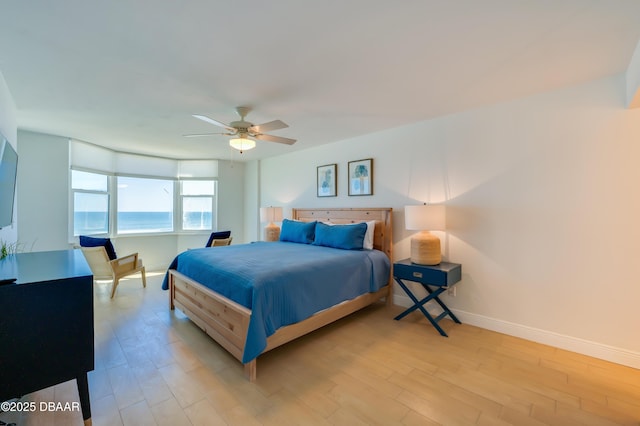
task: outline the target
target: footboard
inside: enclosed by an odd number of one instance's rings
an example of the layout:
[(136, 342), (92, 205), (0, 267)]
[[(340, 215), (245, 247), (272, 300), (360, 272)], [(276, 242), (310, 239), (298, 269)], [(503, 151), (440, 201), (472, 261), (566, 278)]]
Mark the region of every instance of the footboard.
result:
[(234, 302), (216, 293), (195, 281), (174, 270), (170, 270), (170, 309), (177, 307), (182, 311), (198, 326), (236, 358), (241, 361), (244, 349), (251, 311), (245, 307)]
[[(241, 362), (250, 318), (251, 311), (174, 270), (170, 270), (170, 309), (177, 307), (193, 322)], [(298, 323), (283, 327), (267, 339), (267, 346), (263, 353), (313, 331), (352, 313), (389, 295), (390, 286), (388, 285), (376, 292), (365, 294), (320, 312)], [(255, 380), (257, 372), (256, 358), (248, 363), (244, 364), (245, 375), (251, 381)]]

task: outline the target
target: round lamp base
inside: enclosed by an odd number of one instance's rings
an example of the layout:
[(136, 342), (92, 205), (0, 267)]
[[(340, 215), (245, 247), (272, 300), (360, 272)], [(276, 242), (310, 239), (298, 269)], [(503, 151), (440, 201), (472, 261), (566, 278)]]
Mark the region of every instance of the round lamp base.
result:
[(411, 240), (411, 262), (423, 265), (436, 265), (441, 263), (441, 245), (440, 240), (437, 236), (425, 231), (414, 236)]
[(280, 235), (280, 227), (272, 223), (272, 224), (267, 225), (264, 229), (265, 242), (266, 241), (271, 242), (275, 241), (279, 241)]

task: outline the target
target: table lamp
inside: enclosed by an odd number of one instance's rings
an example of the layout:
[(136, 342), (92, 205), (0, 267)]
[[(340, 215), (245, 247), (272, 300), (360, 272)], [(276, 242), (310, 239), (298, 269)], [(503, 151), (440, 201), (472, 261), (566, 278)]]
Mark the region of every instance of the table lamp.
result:
[(278, 241), (280, 236), (280, 227), (274, 224), (273, 222), (281, 222), (283, 218), (282, 211), (282, 207), (269, 207), (260, 207), (260, 218), (261, 222), (268, 222), (268, 224), (264, 229), (264, 233), (265, 241)]
[(415, 206), (405, 206), (405, 226), (407, 230), (415, 230), (422, 231), (413, 236), (411, 240), (411, 262), (423, 265), (438, 265), (441, 261), (441, 246), (440, 239), (428, 231), (441, 230), (445, 230), (445, 205), (441, 204), (433, 205), (424, 204)]

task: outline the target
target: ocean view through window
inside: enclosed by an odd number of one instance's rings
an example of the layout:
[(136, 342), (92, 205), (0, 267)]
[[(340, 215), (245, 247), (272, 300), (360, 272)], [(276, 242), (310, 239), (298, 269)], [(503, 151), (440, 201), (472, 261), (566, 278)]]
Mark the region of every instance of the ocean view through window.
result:
[(182, 230), (211, 230), (213, 225), (213, 212), (215, 189), (215, 182), (210, 180), (202, 181), (193, 180), (195, 181), (184, 181), (180, 182), (180, 192), (182, 200)]
[(117, 234), (170, 232), (174, 231), (173, 220), (173, 205), (174, 181), (157, 179), (117, 176)]
[(91, 235), (108, 233), (109, 226), (108, 203), (108, 196), (97, 194), (75, 193), (74, 196), (74, 204), (75, 208), (74, 215), (74, 235)]
[(109, 207), (108, 176), (100, 174), (72, 170), (71, 179), (73, 195), (73, 226), (74, 236), (85, 235), (105, 234), (109, 232)]
[(74, 238), (80, 235), (95, 235), (112, 236), (160, 233), (209, 231), (215, 228), (217, 221), (217, 181), (213, 179), (189, 179), (181, 180), (151, 177), (129, 176), (83, 171), (72, 169), (70, 173), (71, 181), (71, 214), (69, 219)]

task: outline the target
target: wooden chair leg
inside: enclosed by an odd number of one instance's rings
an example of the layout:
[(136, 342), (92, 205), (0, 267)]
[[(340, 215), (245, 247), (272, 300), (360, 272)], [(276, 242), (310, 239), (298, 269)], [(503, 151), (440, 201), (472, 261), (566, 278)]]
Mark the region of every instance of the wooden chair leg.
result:
[(119, 278), (114, 278), (112, 287), (111, 298), (113, 298), (115, 294), (117, 286), (119, 283)]
[(146, 288), (146, 274), (144, 266), (141, 271), (143, 287)]

